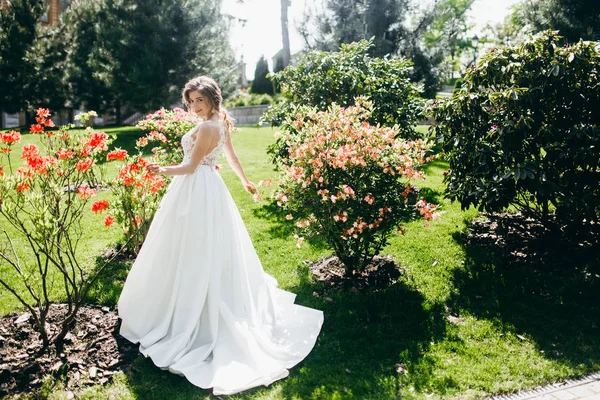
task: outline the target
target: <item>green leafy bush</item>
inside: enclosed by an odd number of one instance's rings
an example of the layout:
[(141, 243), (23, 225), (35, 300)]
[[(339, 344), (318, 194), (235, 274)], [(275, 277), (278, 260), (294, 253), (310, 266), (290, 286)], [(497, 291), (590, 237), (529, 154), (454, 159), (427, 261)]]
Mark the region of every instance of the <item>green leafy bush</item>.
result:
[[(369, 57), (368, 51), (373, 45), (373, 41), (362, 40), (358, 43), (342, 44), (339, 52), (312, 51), (306, 54), (296, 65), (291, 65), (272, 76), (281, 89), (282, 101), (268, 109), (261, 121), (280, 126), (283, 130), (293, 135), (296, 131), (293, 124), (298, 115), (306, 115), (313, 106), (323, 111), (334, 103), (343, 107), (353, 106), (357, 96), (367, 96), (373, 103), (373, 109), (368, 121), (371, 125), (396, 126), (398, 135), (405, 138), (414, 138), (418, 136), (415, 128), (416, 122), (422, 114), (424, 104), (420, 96), (419, 89), (409, 81), (411, 62), (405, 59), (384, 57), (380, 58)], [(268, 149), (275, 161), (285, 158), (287, 151), (287, 145), (279, 140)]]
[(599, 168), (600, 120), (600, 44), (581, 41), (573, 46), (557, 47), (560, 37), (554, 32), (548, 31), (514, 46), (496, 49), (483, 56), (476, 66), (467, 72), (462, 88), (449, 100), (438, 103), (432, 110), (438, 125), (432, 128), (441, 142), (449, 160), (450, 170), (446, 177), (448, 198), (460, 200), (463, 209), (473, 205), (482, 210), (494, 212), (513, 206), (543, 222), (547, 221), (550, 212), (554, 210), (563, 221), (597, 220), (600, 207), (600, 172)]

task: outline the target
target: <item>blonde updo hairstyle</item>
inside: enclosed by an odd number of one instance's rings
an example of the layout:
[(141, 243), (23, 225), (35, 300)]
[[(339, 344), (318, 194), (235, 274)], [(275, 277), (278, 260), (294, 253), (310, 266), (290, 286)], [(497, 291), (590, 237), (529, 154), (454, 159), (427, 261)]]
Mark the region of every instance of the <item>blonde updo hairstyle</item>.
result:
[(215, 80), (206, 76), (199, 76), (192, 79), (186, 83), (182, 91), (182, 101), (187, 107), (189, 103), (189, 93), (196, 90), (205, 97), (212, 107), (214, 112), (218, 113), (220, 119), (224, 124), (228, 134), (232, 131), (234, 124), (233, 119), (224, 107), (222, 107), (222, 96), (220, 88)]

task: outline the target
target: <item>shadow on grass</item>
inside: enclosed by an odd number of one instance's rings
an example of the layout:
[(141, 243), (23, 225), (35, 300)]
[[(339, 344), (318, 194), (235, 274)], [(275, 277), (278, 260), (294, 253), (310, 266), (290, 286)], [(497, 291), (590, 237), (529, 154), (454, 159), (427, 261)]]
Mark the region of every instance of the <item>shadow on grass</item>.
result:
[(600, 262), (600, 248), (584, 248), (577, 243), (570, 243), (569, 239), (558, 240), (543, 236), (536, 239), (517, 237), (512, 239), (515, 243), (530, 239), (525, 247), (521, 245), (518, 251), (508, 246), (498, 246), (498, 239), (502, 240), (502, 234), (484, 233), (476, 243), (463, 234), (454, 237), (465, 249), (465, 269), (456, 270), (453, 279), (456, 290), (449, 300), (449, 306), (455, 314), (467, 313), (501, 324), (500, 328), (521, 335), (534, 342), (538, 349), (544, 352), (546, 357), (569, 367), (578, 375), (600, 368)]
[[(270, 227), (267, 232), (272, 238), (287, 238), (293, 236), (296, 228), (293, 222), (285, 219), (286, 211), (277, 205), (276, 201), (271, 201), (266, 203), (262, 206), (253, 210), (253, 215), (256, 217), (270, 222)], [(308, 237), (307, 242), (317, 250), (323, 250), (329, 248), (329, 246), (322, 236)]]
[[(327, 398), (352, 396), (358, 398), (397, 398), (408, 378), (396, 370), (401, 363), (408, 369), (420, 359), (432, 341), (437, 341), (445, 335), (446, 324), (443, 307), (426, 307), (424, 298), (419, 292), (400, 282), (383, 290), (359, 293), (351, 291), (329, 290), (321, 284), (309, 281), (306, 266), (301, 266), (299, 276), (306, 278), (293, 290), (297, 295), (296, 303), (324, 311), (325, 320), (321, 333), (315, 347), (305, 360), (290, 370), (290, 376), (266, 389), (261, 387), (249, 390), (229, 398), (261, 398), (265, 397), (288, 398)], [(196, 388), (184, 378), (170, 374), (155, 367), (150, 360), (139, 358), (127, 374), (129, 387), (141, 399), (190, 399), (203, 398), (210, 395), (210, 391)], [(410, 382), (417, 389), (428, 384), (429, 378), (424, 373), (416, 383), (413, 376)]]

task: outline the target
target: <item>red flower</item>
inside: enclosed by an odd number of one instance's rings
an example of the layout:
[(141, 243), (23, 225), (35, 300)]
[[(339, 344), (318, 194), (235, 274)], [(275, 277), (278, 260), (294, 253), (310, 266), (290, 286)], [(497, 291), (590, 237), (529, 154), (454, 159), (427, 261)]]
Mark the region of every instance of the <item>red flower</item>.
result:
[(91, 197), (95, 194), (95, 189), (92, 189), (87, 186), (83, 185), (78, 188), (78, 194), (81, 199), (87, 199)]
[(220, 166), (217, 164), (216, 163), (215, 168), (216, 170), (220, 170)]
[(41, 173), (45, 173), (47, 164), (45, 157), (42, 156), (38, 154), (37, 154), (27, 158), (27, 163), (31, 169), (37, 172)]
[(21, 159), (25, 159), (33, 157), (38, 155), (39, 154), (39, 150), (37, 146), (33, 144), (28, 144), (23, 147), (21, 158)]
[(33, 124), (32, 126), (31, 124), (30, 131), (32, 133), (42, 133), (44, 130), (43, 126), (39, 124)]
[(89, 158), (76, 162), (76, 168), (80, 171), (84, 172), (90, 169), (93, 165), (93, 160)]
[(107, 209), (109, 204), (107, 200), (100, 200), (102, 201), (97, 201), (92, 204), (92, 212), (94, 212), (96, 214), (101, 213), (105, 210)]
[(47, 127), (54, 127), (55, 125), (52, 120), (48, 119), (49, 120), (44, 121), (44, 125)]
[(107, 154), (107, 161), (116, 160), (122, 160), (128, 155), (126, 150), (118, 149), (112, 151)]
[(14, 131), (5, 132), (0, 135), (0, 140), (6, 144), (10, 145), (19, 142), (21, 138), (21, 136), (19, 132), (12, 130)]
[(142, 158), (139, 158), (137, 162), (137, 166), (140, 168), (143, 168), (147, 166), (148, 164), (148, 162)]
[(73, 158), (75, 154), (74, 152), (63, 148), (62, 148), (58, 150), (57, 155), (59, 159), (62, 159)]
[(93, 132), (90, 136), (90, 138), (89, 145), (94, 148), (98, 148), (102, 150), (106, 150), (107, 146), (106, 143), (108, 136), (106, 133), (102, 132)]
[(123, 179), (123, 183), (125, 186), (129, 186), (135, 183), (135, 179), (129, 176), (124, 176)]
[(0, 166), (0, 177), (4, 176), (3, 169), (4, 168)]
[(115, 217), (109, 215), (105, 217), (105, 219), (104, 223), (106, 227), (110, 227), (111, 224), (115, 221)]

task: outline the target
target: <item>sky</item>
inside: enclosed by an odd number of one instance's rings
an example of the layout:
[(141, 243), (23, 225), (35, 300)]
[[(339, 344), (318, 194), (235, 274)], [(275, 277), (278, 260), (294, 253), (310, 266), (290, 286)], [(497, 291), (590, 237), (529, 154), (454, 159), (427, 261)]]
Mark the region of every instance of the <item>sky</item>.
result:
[[(253, 79), (256, 62), (264, 55), (271, 64), (271, 59), (282, 47), (280, 15), (280, 0), (246, 0), (242, 5), (236, 0), (223, 0), (223, 12), (231, 15), (237, 19), (245, 19), (244, 23), (234, 22), (229, 36), (238, 61), (242, 57), (246, 63), (246, 74), (249, 79)], [(479, 33), (488, 23), (496, 23), (502, 21), (509, 12), (511, 6), (520, 0), (475, 0), (469, 15), (471, 23), (474, 27), (471, 34)], [(291, 5), (288, 10), (290, 38), (290, 45), (292, 54), (303, 49), (305, 41), (296, 29), (297, 22), (301, 21), (306, 7), (313, 5), (316, 1), (319, 5), (321, 0), (291, 0)], [(269, 65), (272, 71), (272, 64)]]

